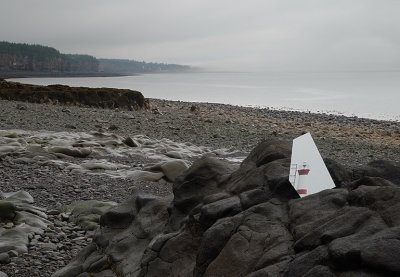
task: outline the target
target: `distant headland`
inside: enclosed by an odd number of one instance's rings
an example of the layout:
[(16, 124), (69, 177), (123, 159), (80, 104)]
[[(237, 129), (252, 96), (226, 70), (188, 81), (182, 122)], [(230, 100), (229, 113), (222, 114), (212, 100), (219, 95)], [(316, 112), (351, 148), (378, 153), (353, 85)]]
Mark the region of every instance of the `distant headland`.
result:
[(13, 43), (4, 41), (0, 41), (0, 78), (42, 77), (85, 77), (122, 76), (149, 73), (178, 72), (184, 72), (193, 70), (192, 67), (185, 65), (158, 63), (140, 61), (125, 59), (99, 59), (93, 56), (84, 54), (64, 54), (52, 47), (34, 44), (18, 43)]

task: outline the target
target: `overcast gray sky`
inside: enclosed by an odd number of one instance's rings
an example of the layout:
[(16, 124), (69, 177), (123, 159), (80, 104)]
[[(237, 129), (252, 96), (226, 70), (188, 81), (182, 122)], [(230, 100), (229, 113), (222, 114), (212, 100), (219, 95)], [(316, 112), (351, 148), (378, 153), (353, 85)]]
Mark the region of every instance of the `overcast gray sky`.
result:
[(125, 58), (149, 61), (187, 64), (212, 68), (237, 70), (400, 70), (400, 1), (396, 0), (248, 0), (244, 1), (220, 0), (64, 0), (1, 0), (0, 17), (0, 40), (42, 44), (52, 46), (65, 53), (88, 53), (100, 58)]

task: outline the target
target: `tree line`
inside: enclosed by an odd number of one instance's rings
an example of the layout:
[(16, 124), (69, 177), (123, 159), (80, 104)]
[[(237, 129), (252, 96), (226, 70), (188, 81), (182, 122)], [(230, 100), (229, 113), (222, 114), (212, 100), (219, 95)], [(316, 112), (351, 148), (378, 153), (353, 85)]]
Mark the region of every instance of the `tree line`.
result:
[(0, 70), (5, 71), (22, 71), (45, 72), (94, 72), (98, 71), (99, 63), (95, 57), (89, 55), (67, 54), (63, 54), (54, 48), (40, 45), (32, 45), (24, 43), (13, 43), (2, 41), (0, 44)]
[(117, 73), (147, 73), (158, 72), (185, 71), (190, 69), (190, 67), (176, 64), (149, 63), (141, 61), (117, 59), (98, 59), (90, 55), (72, 54), (64, 54), (52, 47), (35, 44), (17, 43), (8, 42), (4, 41), (0, 41), (0, 71), (6, 72), (15, 71), (48, 72), (77, 72), (86, 73), (94, 72)]

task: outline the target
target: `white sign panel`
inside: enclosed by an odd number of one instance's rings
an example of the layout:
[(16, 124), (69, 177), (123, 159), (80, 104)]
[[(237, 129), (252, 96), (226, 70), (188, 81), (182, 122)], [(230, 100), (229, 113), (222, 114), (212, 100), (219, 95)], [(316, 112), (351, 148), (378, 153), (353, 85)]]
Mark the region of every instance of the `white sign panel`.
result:
[(335, 185), (312, 137), (310, 133), (307, 133), (293, 140), (290, 173), (289, 180), (301, 197), (302, 197), (316, 193), (326, 189), (330, 189), (335, 187)]

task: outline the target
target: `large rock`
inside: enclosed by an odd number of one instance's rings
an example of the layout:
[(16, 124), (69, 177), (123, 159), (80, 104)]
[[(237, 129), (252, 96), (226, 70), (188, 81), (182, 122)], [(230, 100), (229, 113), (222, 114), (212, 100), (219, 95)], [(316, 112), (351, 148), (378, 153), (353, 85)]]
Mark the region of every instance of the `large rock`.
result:
[(28, 192), (20, 190), (21, 191), (6, 193), (0, 193), (1, 197), (7, 200), (7, 201), (11, 201), (19, 203), (26, 203), (30, 204), (34, 203), (34, 199), (33, 198)]
[(400, 162), (391, 161), (383, 160), (377, 160), (371, 162), (365, 166), (360, 167), (355, 170), (355, 173), (359, 175), (358, 177), (368, 176), (371, 177), (380, 177), (398, 185), (400, 185)]
[(235, 196), (226, 198), (207, 204), (203, 205), (200, 212), (200, 217), (199, 219), (202, 224), (206, 226), (211, 226), (216, 220), (220, 218), (234, 215), (242, 211), (242, 209), (239, 197)]
[[(233, 193), (239, 193), (260, 187), (261, 184), (267, 184), (267, 188), (270, 190), (275, 190), (275, 186), (283, 185), (282, 178), (287, 180), (289, 175), (290, 160), (291, 154), (291, 147), (290, 143), (282, 141), (264, 141), (257, 146), (242, 163), (239, 169), (233, 173), (227, 185), (227, 190)], [(286, 189), (290, 198), (295, 197), (297, 194), (291, 185), (286, 187)]]
[(344, 187), (348, 185), (353, 179), (353, 175), (351, 170), (340, 164), (334, 160), (327, 158), (324, 161), (330, 175), (331, 175), (332, 179), (333, 180), (336, 187)]
[[(88, 254), (84, 254), (54, 276), (68, 276), (73, 273), (82, 276), (98, 276), (98, 274), (122, 276), (193, 276), (197, 277), (208, 276), (235, 277), (296, 276), (399, 276), (400, 272), (398, 261), (400, 257), (400, 188), (395, 184), (397, 173), (388, 169), (388, 163), (377, 175), (354, 180), (347, 169), (333, 161), (328, 164), (335, 176), (337, 188), (300, 198), (288, 180), (288, 172), (290, 161), (290, 144), (282, 141), (266, 142), (258, 145), (242, 163), (239, 168), (221, 160), (208, 157), (201, 158), (182, 174), (175, 178), (173, 198), (158, 198), (150, 195), (136, 194), (126, 203), (112, 208), (101, 216), (99, 228), (94, 239), (95, 250)], [(161, 170), (160, 164), (148, 170)]]
[(296, 239), (300, 239), (320, 226), (322, 222), (329, 220), (334, 217), (337, 211), (347, 205), (347, 201), (348, 191), (344, 189), (336, 189), (334, 190), (325, 190), (319, 193), (308, 196), (304, 198), (293, 200), (289, 203), (290, 209), (289, 214), (293, 232)]
[(94, 236), (93, 243), (66, 267), (56, 272), (53, 276), (77, 276), (85, 272), (92, 274), (100, 271), (113, 269), (117, 276), (135, 276), (141, 269), (142, 259), (147, 248), (155, 237), (161, 233), (167, 222), (168, 216), (167, 210), (170, 199), (164, 200), (139, 193), (134, 195), (125, 203), (118, 207), (112, 208), (103, 214), (100, 220), (101, 226)]
[(148, 108), (148, 100), (144, 98), (140, 92), (126, 89), (102, 88), (71, 87), (63, 85), (55, 85), (43, 86), (17, 83), (5, 81), (0, 81), (0, 99), (31, 102), (38, 103), (54, 103), (105, 108), (116, 108), (135, 109)]
[[(363, 206), (367, 207), (372, 210), (377, 212), (384, 221), (390, 226), (395, 226), (400, 225), (400, 191), (398, 187), (392, 186), (381, 186), (382, 180), (378, 178), (377, 186), (370, 186), (362, 185), (353, 190), (349, 193), (348, 200), (349, 204), (357, 206)], [(387, 184), (388, 180), (384, 183)]]
[[(269, 202), (257, 205), (231, 218), (227, 218), (219, 221), (207, 231), (202, 241), (195, 270), (195, 276), (243, 276), (267, 268), (272, 265), (278, 260), (283, 260), (293, 253), (287, 250), (291, 248), (293, 238), (285, 226), (287, 223), (287, 215), (284, 208), (285, 204), (277, 200), (272, 200)], [(221, 230), (221, 234), (217, 235), (217, 230)], [(218, 242), (212, 242), (217, 238)]]
[(29, 238), (36, 234), (42, 235), (50, 222), (47, 220), (47, 216), (41, 208), (33, 206), (33, 197), (28, 192), (22, 191), (6, 193), (1, 192), (0, 195), (5, 200), (0, 200), (0, 223), (6, 223), (7, 229), (0, 227), (0, 255), (3, 261), (9, 261), (8, 254), (10, 250), (15, 256), (19, 253), (24, 253), (28, 252), (28, 248)]
[(223, 191), (223, 189), (219, 185), (227, 179), (233, 171), (234, 167), (228, 163), (211, 157), (204, 157), (192, 163), (194, 164), (175, 182), (173, 187), (174, 197), (173, 203), (175, 208), (183, 212), (188, 212), (200, 203), (201, 203), (204, 197)]
[(107, 202), (95, 200), (89, 200), (85, 201), (77, 201), (73, 203), (68, 206), (68, 211), (71, 213), (70, 220), (88, 230), (93, 230), (97, 229), (100, 221), (100, 217), (105, 213), (111, 208), (117, 205), (115, 202)]
[(161, 167), (161, 169), (165, 175), (169, 182), (175, 182), (175, 179), (179, 176), (183, 174), (189, 167), (187, 163), (185, 161), (181, 160), (174, 160), (162, 164)]
[(29, 235), (35, 232), (27, 225), (24, 226), (17, 226), (13, 228), (4, 230), (0, 234), (0, 253), (9, 252), (7, 251), (14, 250), (20, 253), (24, 253), (28, 252)]

